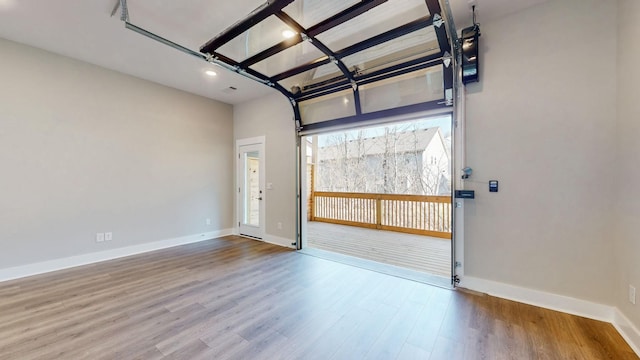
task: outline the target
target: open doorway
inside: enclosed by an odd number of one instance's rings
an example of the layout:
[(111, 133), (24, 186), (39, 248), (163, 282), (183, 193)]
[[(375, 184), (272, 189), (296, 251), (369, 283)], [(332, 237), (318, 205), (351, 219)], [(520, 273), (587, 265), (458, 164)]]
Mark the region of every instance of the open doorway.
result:
[(450, 284), (452, 253), (452, 147), (451, 114), (380, 125), (304, 136), (301, 141), (304, 154), (303, 195), (307, 205), (303, 208), (302, 248), (371, 261), (404, 271), (418, 272), (426, 275), (427, 281), (441, 285)]

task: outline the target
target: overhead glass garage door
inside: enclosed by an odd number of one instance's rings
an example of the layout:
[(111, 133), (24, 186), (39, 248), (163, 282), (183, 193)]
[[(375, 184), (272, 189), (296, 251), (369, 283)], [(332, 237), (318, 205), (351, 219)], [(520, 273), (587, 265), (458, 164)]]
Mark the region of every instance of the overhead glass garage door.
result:
[(201, 47), (200, 51), (217, 61), (221, 61), (279, 91), (291, 100), (299, 130), (310, 130), (371, 119), (447, 107), (452, 105), (452, 69), (451, 49), (438, 0), (375, 0), (367, 1), (309, 0), (270, 1), (257, 9), (246, 18), (219, 34)]

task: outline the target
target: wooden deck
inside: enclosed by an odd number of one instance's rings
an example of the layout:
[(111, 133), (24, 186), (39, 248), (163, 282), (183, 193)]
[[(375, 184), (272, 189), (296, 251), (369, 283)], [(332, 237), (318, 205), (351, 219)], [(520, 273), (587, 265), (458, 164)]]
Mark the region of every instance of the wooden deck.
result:
[(307, 243), (309, 247), (357, 257), (428, 273), (434, 275), (450, 278), (451, 274), (451, 241), (447, 239), (370, 229), (311, 221), (307, 223)]

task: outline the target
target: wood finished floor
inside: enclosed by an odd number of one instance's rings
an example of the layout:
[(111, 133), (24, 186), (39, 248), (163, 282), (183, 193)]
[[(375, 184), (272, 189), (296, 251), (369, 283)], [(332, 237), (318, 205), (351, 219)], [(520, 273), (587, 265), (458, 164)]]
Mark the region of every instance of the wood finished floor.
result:
[(307, 226), (307, 240), (310, 247), (375, 261), (431, 274), (451, 279), (451, 240), (425, 236), (342, 225), (308, 221)]
[(321, 259), (257, 241), (236, 237), (228, 237), (0, 284), (0, 359), (385, 359), (638, 359), (611, 325), (487, 296), (443, 289)]

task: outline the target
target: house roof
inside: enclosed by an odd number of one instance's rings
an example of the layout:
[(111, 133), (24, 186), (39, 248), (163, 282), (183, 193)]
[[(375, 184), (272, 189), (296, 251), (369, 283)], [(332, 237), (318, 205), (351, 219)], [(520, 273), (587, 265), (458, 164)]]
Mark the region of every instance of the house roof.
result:
[[(349, 139), (346, 144), (347, 148), (347, 158), (353, 158), (365, 155), (375, 155), (384, 154), (386, 146), (393, 148), (395, 153), (406, 153), (423, 152), (428, 146), (437, 134), (440, 134), (440, 127), (435, 127), (431, 128), (398, 132), (391, 136), (387, 146), (385, 142), (384, 136), (368, 137), (358, 140), (357, 137)], [(337, 154), (344, 152), (344, 141), (330, 145), (320, 146), (318, 153), (318, 160), (328, 160), (335, 159)]]

